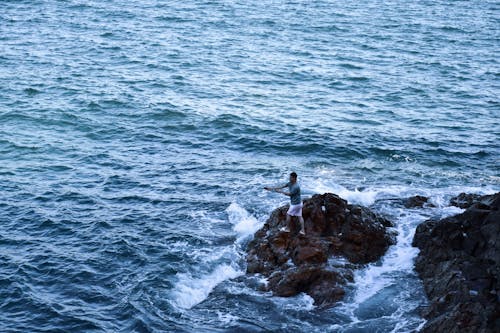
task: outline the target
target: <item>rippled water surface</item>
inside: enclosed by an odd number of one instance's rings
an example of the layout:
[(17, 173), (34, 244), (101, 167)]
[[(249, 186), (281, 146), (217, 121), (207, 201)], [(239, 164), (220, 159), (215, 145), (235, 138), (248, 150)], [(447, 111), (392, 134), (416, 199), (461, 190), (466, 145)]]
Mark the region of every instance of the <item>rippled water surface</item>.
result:
[[(499, 60), (500, 6), (497, 1), (263, 1), (0, 1), (0, 331), (11, 332), (410, 332), (424, 324), (419, 310), (427, 302), (412, 267), (416, 249), (410, 245), (416, 225), (428, 218), (447, 216), (461, 211), (448, 206), (448, 198), (461, 192), (488, 193), (500, 190), (500, 67)], [(380, 261), (358, 272), (344, 302), (331, 309), (316, 308), (307, 295), (284, 299), (256, 290), (259, 277), (245, 277), (245, 246), (273, 209), (286, 203), (286, 198), (262, 191), (262, 186), (282, 183), (292, 169), (298, 173), (304, 197), (328, 191), (337, 193), (352, 202), (367, 205), (395, 222), (399, 240)], [(429, 196), (437, 208), (406, 210), (391, 199), (419, 194)]]

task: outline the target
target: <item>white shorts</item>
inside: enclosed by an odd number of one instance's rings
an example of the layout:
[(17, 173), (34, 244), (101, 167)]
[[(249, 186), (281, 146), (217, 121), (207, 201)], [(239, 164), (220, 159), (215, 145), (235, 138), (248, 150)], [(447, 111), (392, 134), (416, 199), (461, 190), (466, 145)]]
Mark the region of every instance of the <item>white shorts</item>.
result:
[(287, 215), (294, 216), (302, 216), (302, 209), (303, 205), (301, 202), (300, 204), (294, 205), (290, 205), (290, 206), (287, 212)]

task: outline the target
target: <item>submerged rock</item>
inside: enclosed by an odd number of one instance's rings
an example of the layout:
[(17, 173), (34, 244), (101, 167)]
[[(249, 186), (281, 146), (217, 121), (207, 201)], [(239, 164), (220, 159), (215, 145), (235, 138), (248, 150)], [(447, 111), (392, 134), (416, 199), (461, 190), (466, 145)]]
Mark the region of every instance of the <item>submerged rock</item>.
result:
[[(309, 294), (317, 304), (328, 305), (343, 298), (345, 284), (353, 280), (353, 269), (360, 265), (378, 260), (395, 241), (395, 232), (386, 228), (393, 226), (391, 222), (375, 214), (366, 207), (351, 205), (337, 195), (329, 193), (315, 196), (304, 201), (303, 212), (305, 223), (306, 236), (299, 235), (300, 225), (293, 218), (290, 232), (279, 231), (285, 224), (287, 206), (276, 209), (262, 228), (258, 231), (248, 246), (247, 264), (247, 274), (259, 273), (267, 277), (268, 282), (265, 289), (279, 296), (292, 296), (302, 292)], [(345, 258), (342, 264), (334, 264), (332, 258)]]
[(428, 202), (430, 200), (426, 197), (418, 195), (404, 199), (403, 202), (405, 208), (412, 208), (431, 207), (435, 207), (433, 204)]
[(470, 206), (464, 213), (440, 220), (431, 220), (419, 224), (412, 244), (421, 250), (414, 265), (423, 281), (425, 290), (430, 300), (430, 306), (424, 315), (428, 320), (422, 332), (500, 332), (500, 193), (493, 195), (480, 197), (473, 195), (459, 194), (457, 203)]

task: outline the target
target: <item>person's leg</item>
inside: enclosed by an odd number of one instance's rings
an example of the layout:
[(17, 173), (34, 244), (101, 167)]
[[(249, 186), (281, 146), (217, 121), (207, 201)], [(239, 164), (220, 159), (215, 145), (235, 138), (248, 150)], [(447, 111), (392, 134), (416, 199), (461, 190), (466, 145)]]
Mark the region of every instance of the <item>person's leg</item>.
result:
[(290, 230), (290, 225), (291, 217), (288, 213), (286, 216), (286, 224), (284, 228), (283, 227), (283, 231), (289, 232)]
[(302, 216), (298, 216), (299, 221), (301, 226), (301, 229), (300, 234), (301, 232), (304, 236), (305, 234), (305, 227), (304, 220)]

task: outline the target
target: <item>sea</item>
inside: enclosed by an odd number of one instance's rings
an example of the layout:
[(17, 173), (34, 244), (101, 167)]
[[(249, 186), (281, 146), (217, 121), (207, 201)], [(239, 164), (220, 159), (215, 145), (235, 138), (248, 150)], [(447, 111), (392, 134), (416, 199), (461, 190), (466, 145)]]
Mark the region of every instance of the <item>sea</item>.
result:
[[(488, 194), (500, 191), (500, 2), (489, 0), (378, 1), (292, 0), (237, 1), (233, 0), (134, 1), (50, 0), (1, 0), (0, 5), (0, 332), (308, 332), (418, 332), (426, 323), (422, 315), (428, 302), (413, 265), (419, 250), (411, 246), (416, 226), (429, 218), (443, 218), (463, 211), (449, 205), (449, 199), (462, 192)], [(343, 300), (332, 307), (317, 306), (307, 294), (282, 299), (260, 289), (263, 276), (246, 274), (246, 247), (274, 209), (287, 204), (288, 197), (264, 191), (263, 187), (285, 184), (291, 171), (297, 172), (304, 199), (319, 193), (334, 192), (352, 203), (366, 206), (393, 222), (398, 240), (381, 259), (357, 270)], [(432, 206), (404, 209), (399, 200), (416, 195), (427, 196)]]

